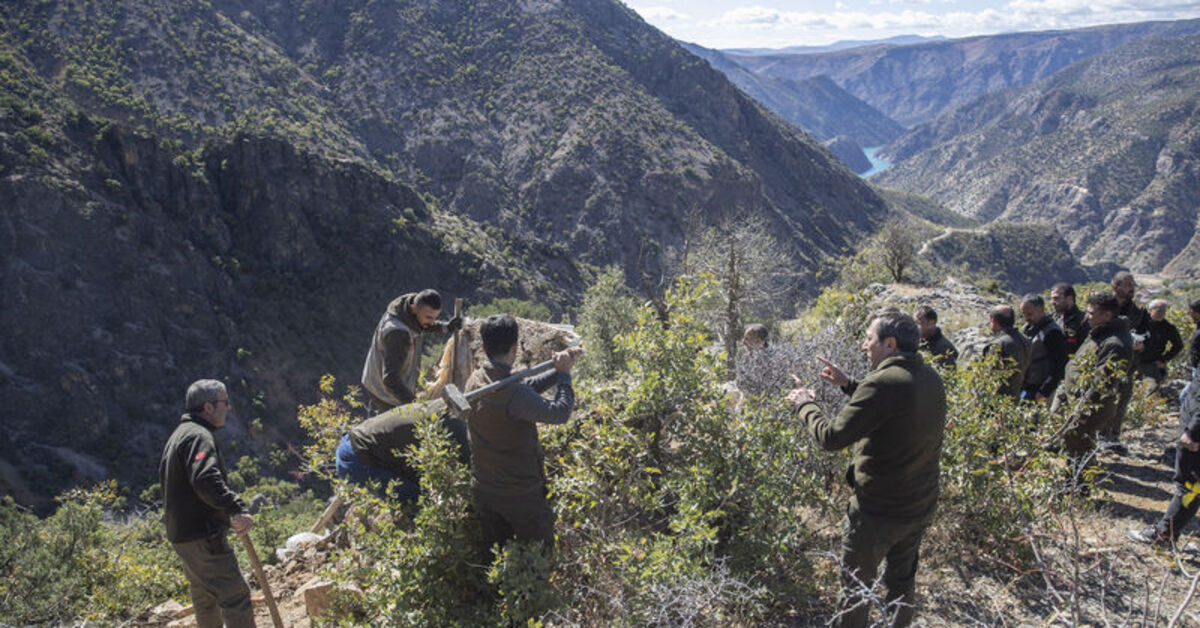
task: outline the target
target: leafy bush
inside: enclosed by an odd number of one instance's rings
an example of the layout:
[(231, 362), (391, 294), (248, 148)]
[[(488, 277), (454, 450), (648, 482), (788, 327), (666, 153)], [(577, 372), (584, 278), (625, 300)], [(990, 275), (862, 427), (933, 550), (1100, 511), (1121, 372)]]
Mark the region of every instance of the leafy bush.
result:
[(615, 374), (625, 365), (616, 345), (616, 338), (631, 330), (636, 320), (637, 301), (628, 293), (623, 272), (619, 267), (611, 266), (603, 271), (585, 293), (579, 315), (579, 331), (587, 350), (579, 366), (582, 374), (606, 378)]
[(106, 519), (106, 513), (122, 504), (115, 482), (109, 481), (88, 489), (73, 490), (59, 498), (60, 506), (54, 514), (43, 521), (17, 507), (7, 496), (0, 503), (0, 615), (6, 623), (26, 624), (66, 623), (82, 619), (127, 619), (143, 609), (166, 598), (185, 596), (185, 581), (174, 552), (166, 542), (164, 528), (152, 512), (123, 524)]

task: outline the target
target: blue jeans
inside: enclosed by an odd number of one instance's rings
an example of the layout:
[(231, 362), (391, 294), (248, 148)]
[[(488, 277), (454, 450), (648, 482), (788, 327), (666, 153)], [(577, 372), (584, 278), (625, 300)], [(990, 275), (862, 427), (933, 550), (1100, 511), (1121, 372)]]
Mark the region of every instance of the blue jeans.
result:
[(356, 455), (349, 439), (349, 434), (345, 434), (339, 443), (336, 453), (336, 473), (339, 478), (347, 479), (357, 484), (366, 484), (373, 481), (377, 483), (386, 490), (390, 482), (395, 482), (389, 493), (392, 497), (404, 501), (416, 502), (419, 495), (419, 486), (416, 482), (388, 470), (370, 466), (362, 462)]

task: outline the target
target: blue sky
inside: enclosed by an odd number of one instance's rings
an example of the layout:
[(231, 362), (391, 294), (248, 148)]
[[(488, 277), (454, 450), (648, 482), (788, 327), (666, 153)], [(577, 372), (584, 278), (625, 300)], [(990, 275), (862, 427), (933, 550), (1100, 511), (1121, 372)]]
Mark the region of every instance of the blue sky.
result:
[(713, 48), (750, 47), (783, 47), (791, 45), (822, 45), (841, 40), (873, 40), (904, 34), (956, 37), (1004, 32), (1072, 28), (1122, 22), (1200, 18), (1200, 0), (809, 0), (804, 2), (776, 0), (624, 0), (648, 22), (675, 38)]

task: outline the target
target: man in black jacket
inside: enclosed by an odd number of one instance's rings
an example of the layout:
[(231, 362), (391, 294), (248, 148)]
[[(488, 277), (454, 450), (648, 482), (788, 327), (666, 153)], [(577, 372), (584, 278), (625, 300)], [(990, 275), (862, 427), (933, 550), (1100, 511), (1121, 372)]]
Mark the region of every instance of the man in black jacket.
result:
[(1051, 299), (1054, 310), (1054, 319), (1066, 336), (1068, 355), (1073, 356), (1083, 342), (1087, 339), (1090, 329), (1086, 314), (1077, 307), (1075, 290), (1070, 283), (1061, 282), (1054, 285), (1051, 290)]
[(937, 323), (939, 314), (930, 306), (919, 306), (915, 313), (915, 320), (918, 325), (920, 333), (920, 351), (929, 354), (932, 361), (948, 367), (955, 367), (958, 355), (958, 351), (951, 341), (944, 335)]
[(160, 480), (163, 492), (163, 507), (168, 539), (182, 560), (185, 575), (189, 581), (197, 625), (201, 628), (219, 628), (223, 624), (232, 628), (255, 625), (248, 586), (242, 576), (227, 536), (230, 526), (239, 534), (248, 531), (252, 521), (245, 504), (226, 484), (226, 469), (212, 432), (224, 425), (231, 406), (227, 388), (219, 381), (205, 379), (192, 383), (186, 392), (186, 412), (165, 446), (160, 463)]
[(1000, 392), (1015, 397), (1020, 397), (1023, 383), (1031, 363), (1032, 347), (1030, 340), (1015, 328), (1015, 312), (1009, 305), (998, 305), (989, 310), (989, 326), (993, 334), (992, 339), (983, 348), (982, 355), (987, 356), (997, 351), (1005, 363), (1003, 367), (1008, 370), (1008, 375), (1001, 385)]
[(1063, 378), (1069, 357), (1066, 338), (1063, 332), (1052, 318), (1046, 314), (1044, 300), (1040, 295), (1031, 293), (1024, 296), (1021, 305), (1022, 316), (1026, 322), (1022, 332), (1031, 342), (1031, 362), (1022, 387), (1021, 400), (1045, 401), (1053, 397), (1053, 393)]

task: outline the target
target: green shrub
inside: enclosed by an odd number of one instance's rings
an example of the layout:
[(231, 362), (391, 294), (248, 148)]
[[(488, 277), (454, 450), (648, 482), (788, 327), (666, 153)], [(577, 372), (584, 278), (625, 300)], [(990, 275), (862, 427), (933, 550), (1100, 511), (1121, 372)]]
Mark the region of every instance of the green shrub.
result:
[(623, 271), (619, 267), (610, 266), (601, 273), (585, 293), (579, 315), (579, 333), (587, 350), (579, 366), (582, 373), (599, 377), (608, 377), (617, 373), (624, 365), (623, 357), (616, 345), (616, 339), (633, 328), (637, 314), (637, 302), (628, 292)]
[(165, 530), (154, 510), (123, 524), (106, 519), (106, 513), (122, 505), (115, 482), (110, 480), (90, 489), (74, 489), (59, 498), (60, 505), (55, 513), (43, 521), (22, 510), (6, 496), (0, 504), (0, 617), (6, 622), (25, 624), (67, 623), (82, 619), (128, 619), (162, 599), (185, 596), (185, 581), (174, 553), (165, 539)]

